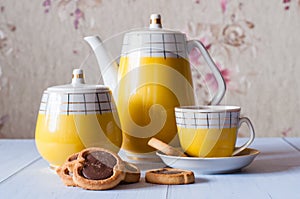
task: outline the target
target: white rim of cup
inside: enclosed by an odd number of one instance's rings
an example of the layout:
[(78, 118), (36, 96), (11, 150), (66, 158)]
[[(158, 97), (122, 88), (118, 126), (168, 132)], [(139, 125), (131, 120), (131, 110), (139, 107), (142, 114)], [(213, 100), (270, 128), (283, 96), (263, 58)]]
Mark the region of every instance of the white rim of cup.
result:
[(242, 108), (238, 106), (224, 105), (206, 105), (204, 106), (187, 106), (175, 107), (175, 111), (178, 112), (195, 112), (206, 113), (223, 112), (239, 112), (241, 109)]

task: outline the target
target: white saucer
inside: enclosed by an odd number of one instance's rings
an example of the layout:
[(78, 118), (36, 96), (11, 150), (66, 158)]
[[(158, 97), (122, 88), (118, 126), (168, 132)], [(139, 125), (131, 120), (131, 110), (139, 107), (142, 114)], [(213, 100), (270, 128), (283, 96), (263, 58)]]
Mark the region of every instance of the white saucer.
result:
[(231, 173), (238, 171), (245, 167), (249, 165), (260, 152), (255, 149), (247, 148), (239, 154), (235, 156), (229, 157), (206, 158), (192, 157), (184, 157), (172, 156), (166, 155), (159, 151), (155, 152), (162, 160), (166, 165), (171, 167), (190, 170), (196, 174), (194, 175), (205, 174)]

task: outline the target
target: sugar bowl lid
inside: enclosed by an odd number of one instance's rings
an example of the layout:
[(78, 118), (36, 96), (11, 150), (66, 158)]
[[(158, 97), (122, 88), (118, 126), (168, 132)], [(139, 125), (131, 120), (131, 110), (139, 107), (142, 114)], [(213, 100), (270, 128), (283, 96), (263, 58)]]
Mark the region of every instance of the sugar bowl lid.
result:
[(102, 85), (95, 85), (85, 84), (83, 69), (74, 69), (73, 72), (72, 76), (72, 80), (71, 84), (61, 85), (51, 87), (47, 88), (46, 92), (51, 93), (93, 93), (101, 91), (102, 92), (109, 92), (110, 89), (106, 86)]
[(49, 115), (62, 114), (70, 115), (77, 114), (93, 114), (97, 113), (102, 114), (107, 112), (111, 112), (115, 110), (114, 103), (112, 103), (111, 91), (108, 87), (101, 85), (91, 85), (85, 84), (84, 80), (83, 69), (74, 69), (73, 72), (72, 83), (64, 85), (50, 87), (44, 91), (42, 98), (40, 107), (39, 112), (43, 114), (51, 114)]

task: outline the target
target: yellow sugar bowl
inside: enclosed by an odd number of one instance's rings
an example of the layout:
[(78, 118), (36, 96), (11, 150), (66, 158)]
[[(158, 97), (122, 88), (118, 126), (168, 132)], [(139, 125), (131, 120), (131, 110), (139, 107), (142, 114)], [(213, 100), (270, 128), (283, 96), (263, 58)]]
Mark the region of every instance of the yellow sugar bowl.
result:
[(119, 119), (114, 101), (110, 89), (102, 85), (88, 85), (84, 83), (83, 70), (79, 69), (73, 70), (72, 84), (50, 87), (44, 91), (41, 102), (36, 125), (35, 138), (36, 146), (41, 156), (50, 163), (50, 167), (54, 168), (63, 164), (68, 156), (89, 147), (101, 147), (117, 153), (120, 149), (122, 142), (122, 134)]

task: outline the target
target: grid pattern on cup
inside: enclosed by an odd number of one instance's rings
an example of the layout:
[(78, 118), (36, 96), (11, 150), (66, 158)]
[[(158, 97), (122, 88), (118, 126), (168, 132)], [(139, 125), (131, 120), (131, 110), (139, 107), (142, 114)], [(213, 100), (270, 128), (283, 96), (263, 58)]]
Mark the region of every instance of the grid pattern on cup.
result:
[(229, 112), (231, 111), (225, 112), (203, 113), (197, 112), (193, 112), (175, 111), (176, 121), (176, 122), (179, 127), (190, 128), (204, 128), (202, 129), (216, 128), (220, 129), (225, 128), (232, 128), (237, 127), (239, 119), (239, 112)]
[(185, 38), (183, 34), (175, 33), (148, 33), (144, 33), (132, 34), (125, 35), (123, 44), (122, 49), (122, 56), (127, 57), (135, 56), (142, 57), (162, 57), (166, 59), (168, 57), (183, 58), (187, 58), (185, 43)]
[(102, 114), (108, 112), (112, 112), (117, 111), (113, 102), (112, 104), (111, 93), (107, 92), (83, 93), (51, 93), (45, 92), (43, 94), (39, 111), (40, 113), (49, 114), (58, 114), (56, 113), (69, 115), (76, 114), (93, 114), (97, 113)]

